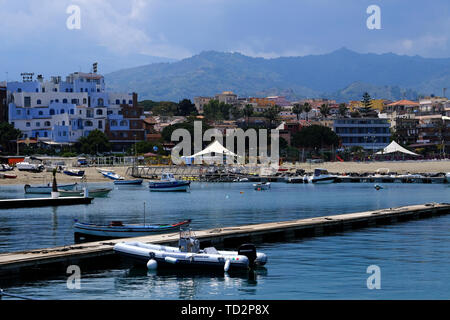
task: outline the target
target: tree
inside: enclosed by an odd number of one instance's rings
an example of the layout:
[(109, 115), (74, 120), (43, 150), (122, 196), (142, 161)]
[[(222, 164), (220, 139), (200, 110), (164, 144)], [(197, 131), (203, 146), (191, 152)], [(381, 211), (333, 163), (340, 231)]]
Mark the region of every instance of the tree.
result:
[(167, 116), (173, 116), (177, 115), (179, 111), (179, 107), (177, 103), (168, 101), (162, 101), (152, 108), (152, 112), (154, 115)]
[(274, 122), (278, 119), (281, 108), (277, 105), (270, 107), (264, 112), (264, 116), (269, 122), (269, 127), (272, 128), (273, 122)]
[(75, 145), (75, 149), (80, 153), (89, 154), (96, 154), (111, 151), (111, 145), (109, 141), (107, 136), (100, 130), (96, 129), (96, 130), (91, 131), (87, 137), (82, 137), (77, 141)]
[(230, 112), (232, 108), (232, 105), (224, 103), (225, 102), (219, 102), (218, 100), (212, 99), (214, 100), (211, 100), (204, 106), (203, 111), (204, 116), (206, 119), (215, 121), (218, 120), (229, 120), (230, 118)]
[(293, 135), (292, 141), (294, 146), (300, 148), (300, 147), (317, 149), (322, 148), (326, 146), (331, 147), (331, 146), (336, 147), (339, 145), (340, 140), (336, 133), (329, 128), (324, 126), (316, 125), (312, 125), (303, 128), (298, 132)]
[(249, 118), (254, 112), (253, 106), (251, 104), (247, 104), (244, 108), (243, 112), (245, 117), (246, 117), (247, 121), (247, 128), (249, 124)]
[(299, 120), (299, 117), (302, 112), (303, 114), (303, 105), (297, 103), (293, 105), (292, 111), (295, 115), (296, 113), (297, 120)]
[(345, 103), (341, 103), (340, 105), (339, 103), (339, 112), (340, 116), (345, 117), (347, 113), (348, 109), (346, 104)]
[(12, 125), (7, 122), (1, 122), (0, 125), (0, 143), (3, 151), (9, 152), (13, 152), (13, 150), (15, 150), (16, 145), (16, 141), (20, 138), (22, 134), (20, 130), (16, 128)]
[(242, 117), (244, 113), (243, 114), (243, 110), (240, 109), (237, 105), (233, 105), (231, 109), (231, 113), (233, 117), (234, 120), (238, 119)]
[(178, 104), (178, 115), (183, 116), (188, 116), (192, 114), (196, 114), (197, 112), (197, 111), (194, 104), (188, 99), (182, 99)]
[(322, 104), (320, 108), (320, 112), (323, 117), (325, 118), (329, 115), (330, 111), (329, 105), (327, 104)]
[(305, 104), (304, 102), (303, 109), (303, 110), (306, 114), (306, 118), (307, 122), (309, 120), (308, 117), (309, 112), (312, 110), (312, 106), (307, 102)]
[(361, 113), (365, 116), (372, 112), (372, 101), (371, 97), (368, 92), (365, 92), (363, 95), (361, 102), (362, 102), (363, 106), (364, 107), (360, 108), (360, 113)]

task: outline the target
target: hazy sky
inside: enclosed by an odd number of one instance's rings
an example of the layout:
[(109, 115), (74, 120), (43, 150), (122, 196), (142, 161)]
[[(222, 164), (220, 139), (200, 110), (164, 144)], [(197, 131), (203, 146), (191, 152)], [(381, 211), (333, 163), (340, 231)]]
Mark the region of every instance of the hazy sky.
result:
[[(248, 55), (270, 58), (281, 56), (298, 56), (327, 53), (345, 46), (353, 51), (380, 53), (390, 52), (428, 57), (450, 57), (450, 0), (419, 1), (415, 0), (249, 0), (74, 0), (0, 0), (0, 79), (20, 79), (20, 72), (28, 71), (46, 75), (61, 74), (79, 70), (88, 71), (92, 62), (99, 61), (99, 72), (105, 73), (126, 67), (142, 65), (155, 61), (152, 56), (179, 59), (191, 56), (205, 50), (236, 51)], [(369, 30), (365, 23), (370, 15), (365, 12), (369, 5), (378, 5), (381, 10), (381, 30)], [(80, 7), (81, 29), (69, 30), (65, 23), (70, 16), (66, 11), (71, 4)]]

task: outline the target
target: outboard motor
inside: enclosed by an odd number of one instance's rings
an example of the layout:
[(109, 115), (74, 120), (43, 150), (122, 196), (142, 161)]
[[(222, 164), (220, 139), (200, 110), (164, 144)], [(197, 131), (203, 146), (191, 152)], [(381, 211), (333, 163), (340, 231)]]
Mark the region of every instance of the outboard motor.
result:
[(252, 268), (255, 266), (255, 261), (257, 257), (256, 247), (252, 244), (242, 244), (238, 249), (238, 253), (239, 255), (243, 255), (247, 257), (249, 261), (249, 267)]

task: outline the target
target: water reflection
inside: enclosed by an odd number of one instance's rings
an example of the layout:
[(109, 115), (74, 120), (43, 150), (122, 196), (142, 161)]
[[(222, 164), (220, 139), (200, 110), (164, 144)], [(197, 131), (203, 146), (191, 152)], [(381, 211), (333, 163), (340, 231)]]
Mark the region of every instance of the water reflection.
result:
[(131, 286), (138, 290), (146, 293), (142, 298), (155, 299), (173, 299), (190, 300), (194, 299), (205, 298), (205, 292), (209, 293), (211, 299), (222, 298), (222, 291), (238, 291), (243, 290), (249, 293), (255, 290), (259, 278), (267, 276), (267, 269), (263, 267), (258, 268), (254, 270), (235, 270), (227, 272), (219, 270), (194, 270), (190, 269), (186, 270), (169, 269), (149, 270), (147, 268), (139, 266), (135, 266), (124, 271), (123, 275), (115, 278), (115, 289), (118, 291), (129, 291)]

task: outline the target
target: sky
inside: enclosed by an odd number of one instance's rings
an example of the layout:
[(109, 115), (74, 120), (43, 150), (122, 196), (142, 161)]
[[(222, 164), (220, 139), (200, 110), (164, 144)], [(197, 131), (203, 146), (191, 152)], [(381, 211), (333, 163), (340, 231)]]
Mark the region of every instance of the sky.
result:
[[(33, 72), (48, 77), (52, 75), (65, 75), (71, 72), (80, 71), (89, 72), (92, 62), (99, 62), (99, 73), (107, 73), (121, 69), (155, 62), (179, 60), (209, 50), (236, 52), (255, 57), (273, 58), (283, 56), (302, 56), (328, 53), (343, 47), (362, 53), (384, 53), (391, 52), (402, 55), (418, 55), (430, 58), (450, 58), (450, 0), (421, 1), (413, 0), (181, 0), (0, 0), (0, 80), (20, 80), (20, 72)], [(377, 5), (380, 9), (380, 29), (369, 29), (366, 24), (373, 12), (367, 13), (369, 5)], [(69, 6), (79, 6), (79, 28), (71, 29), (67, 28), (67, 21), (73, 22), (72, 11), (66, 13)]]

